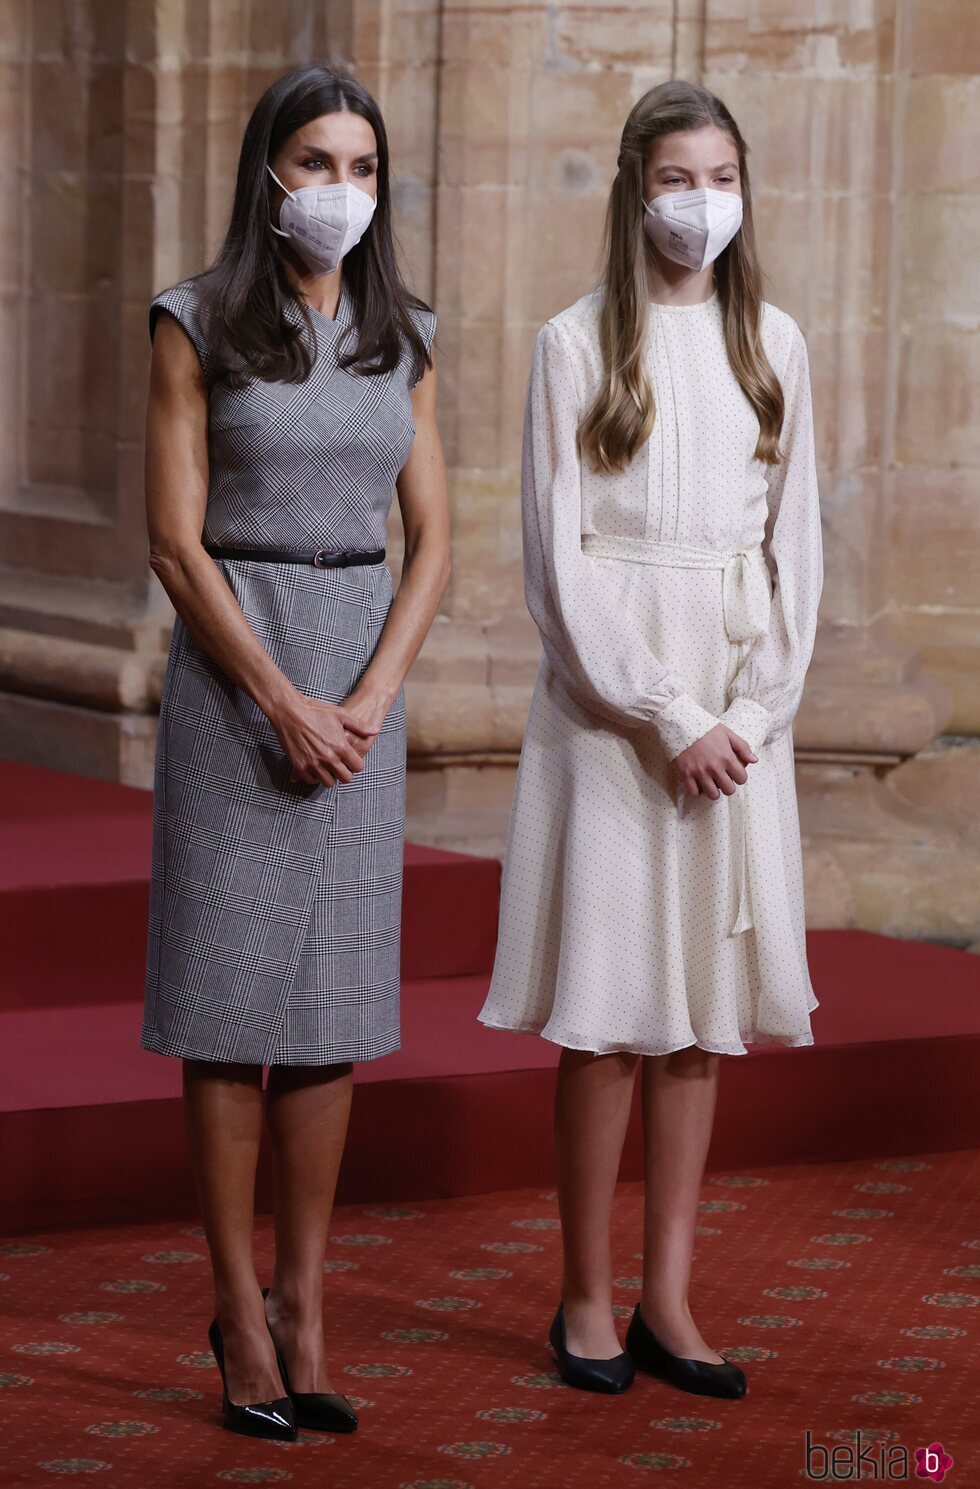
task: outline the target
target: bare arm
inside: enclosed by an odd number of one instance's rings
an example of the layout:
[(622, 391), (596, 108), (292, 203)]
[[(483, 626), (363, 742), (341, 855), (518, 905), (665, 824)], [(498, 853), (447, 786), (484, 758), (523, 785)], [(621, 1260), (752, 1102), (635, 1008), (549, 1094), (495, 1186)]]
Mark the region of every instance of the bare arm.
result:
[[(450, 575), (450, 528), (446, 473), (441, 442), (436, 422), (436, 373), (434, 361), (413, 390), (413, 415), (416, 431), (411, 450), (397, 480), (397, 492), (403, 519), (405, 546), (402, 576), (374, 655), (345, 706), (363, 720), (380, 726), (422, 646), (444, 594)], [(373, 739), (353, 740), (355, 746), (366, 753)]]
[(151, 564), (191, 636), (236, 685), (248, 693), (274, 726), (298, 779), (330, 786), (363, 768), (363, 758), (344, 731), (362, 736), (367, 725), (341, 708), (304, 697), (281, 672), (256, 637), (225, 579), (201, 543), (208, 489), (207, 425), (208, 401), (201, 364), (192, 343), (170, 314), (160, 315), (154, 338), (146, 421), (145, 487)]

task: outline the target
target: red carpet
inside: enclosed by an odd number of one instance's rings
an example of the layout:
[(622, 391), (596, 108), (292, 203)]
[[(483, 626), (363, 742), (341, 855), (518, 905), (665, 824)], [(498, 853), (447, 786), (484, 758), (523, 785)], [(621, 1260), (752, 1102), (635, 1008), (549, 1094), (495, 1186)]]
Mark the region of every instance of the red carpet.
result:
[[(0, 1038), (5, 1057), (0, 1090), (0, 1160), (6, 1229), (184, 1216), (194, 1211), (179, 1105), (180, 1064), (138, 1049), (143, 974), (150, 814), (148, 793), (34, 768), (0, 763), (0, 917), (4, 926)], [(340, 1197), (359, 1202), (470, 1194), (551, 1181), (550, 1112), (556, 1047), (538, 1038), (486, 1030), (476, 1021), (493, 961), (500, 869), (498, 861), (407, 846), (403, 927), (403, 1049), (361, 1068)], [(710, 1167), (980, 1147), (980, 959), (952, 949), (861, 932), (825, 931), (808, 935), (811, 972), (821, 1006), (813, 1015), (816, 1047), (798, 1050), (756, 1046), (747, 1057), (724, 1061)], [(639, 1123), (634, 1119), (624, 1161), (624, 1178), (639, 1175)], [(268, 1178), (263, 1170), (258, 1203), (268, 1205)]]
[[(365, 1489), (591, 1489), (656, 1481), (733, 1489), (787, 1489), (803, 1480), (805, 1440), (845, 1453), (857, 1430), (876, 1456), (940, 1442), (955, 1461), (946, 1483), (969, 1489), (980, 1471), (976, 1395), (980, 1290), (980, 1154), (965, 1152), (907, 1159), (725, 1171), (705, 1183), (691, 1306), (711, 1343), (743, 1364), (751, 1389), (741, 1403), (692, 1397), (642, 1376), (621, 1399), (588, 1396), (561, 1386), (543, 1345), (554, 1306), (560, 1241), (553, 1195), (533, 1190), (458, 1200), (339, 1209), (327, 1267), (329, 1345), (336, 1387), (357, 1399), (362, 1428), (351, 1438), (304, 1435), (295, 1445), (268, 1445), (233, 1437), (218, 1425), (219, 1381), (206, 1346), (210, 1281), (200, 1232), (177, 1224), (39, 1235), (0, 1246), (2, 1467), (4, 1489), (25, 1489), (89, 1474), (117, 1489), (190, 1489), (230, 1482)], [(640, 1188), (628, 1183), (620, 1187), (615, 1216), (618, 1307), (624, 1323), (636, 1297), (640, 1235)], [(271, 1224), (262, 1220), (257, 1236), (262, 1276), (269, 1275)]]

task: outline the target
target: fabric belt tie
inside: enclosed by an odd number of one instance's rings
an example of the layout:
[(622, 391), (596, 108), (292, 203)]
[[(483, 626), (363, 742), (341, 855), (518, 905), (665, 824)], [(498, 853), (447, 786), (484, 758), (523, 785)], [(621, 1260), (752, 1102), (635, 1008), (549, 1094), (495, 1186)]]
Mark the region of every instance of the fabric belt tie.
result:
[(307, 551), (268, 549), (236, 548), (204, 543), (205, 551), (215, 559), (244, 560), (312, 565), (320, 569), (377, 564), (382, 563), (386, 556), (386, 549), (363, 552), (328, 550)]
[(597, 534), (585, 534), (582, 538), (582, 551), (590, 556), (610, 558), (622, 561), (683, 568), (720, 569), (723, 573), (723, 611), (728, 638), (734, 642), (748, 641), (767, 634), (770, 620), (771, 592), (769, 573), (762, 544), (728, 551)]
[[(582, 552), (594, 557), (680, 568), (721, 569), (724, 623), (729, 640), (735, 643), (749, 642), (768, 633), (772, 593), (770, 577), (762, 543), (729, 551), (614, 536), (583, 534)], [(749, 781), (724, 798), (729, 805), (732, 852), (732, 874), (737, 890), (737, 913), (728, 935), (735, 936), (753, 927), (749, 882), (745, 796)], [(687, 798), (683, 785), (678, 785), (677, 804), (678, 815), (684, 817)], [(747, 773), (751, 781), (751, 765)]]

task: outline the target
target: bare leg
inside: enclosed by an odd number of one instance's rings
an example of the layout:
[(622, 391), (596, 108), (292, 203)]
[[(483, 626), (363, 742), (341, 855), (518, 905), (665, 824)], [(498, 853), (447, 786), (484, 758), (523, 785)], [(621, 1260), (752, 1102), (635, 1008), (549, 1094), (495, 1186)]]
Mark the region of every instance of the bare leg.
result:
[(262, 1066), (187, 1060), (183, 1061), (184, 1111), (192, 1164), (213, 1271), (216, 1316), (224, 1338), (226, 1379), (229, 1399), (238, 1405), (280, 1398), (284, 1392), (264, 1314), (253, 1258), (254, 1189), (262, 1116)]
[(702, 1180), (714, 1116), (720, 1056), (692, 1046), (669, 1055), (645, 1058), (642, 1088), (645, 1137), (646, 1175), (642, 1317), (669, 1351), (682, 1357), (721, 1363), (723, 1358), (706, 1344), (691, 1316), (688, 1300), (695, 1228)]
[(267, 1095), (267, 1115), (275, 1153), (276, 1181), (275, 1215), (276, 1267), (266, 1307), (270, 1327), (281, 1350), (292, 1390), (302, 1393), (332, 1391), (325, 1358), (323, 1324), (323, 1266), (334, 1196), (347, 1130), (353, 1083), (351, 1064), (318, 1067), (270, 1067)]
[(611, 1210), (640, 1056), (624, 1053), (597, 1055), (591, 1052), (563, 1049), (559, 1064), (555, 1100), (555, 1135), (557, 1182), (563, 1246), (562, 1296), (565, 1307), (567, 1345), (570, 1353), (596, 1359), (610, 1359), (622, 1351), (612, 1313), (612, 1269), (610, 1247)]

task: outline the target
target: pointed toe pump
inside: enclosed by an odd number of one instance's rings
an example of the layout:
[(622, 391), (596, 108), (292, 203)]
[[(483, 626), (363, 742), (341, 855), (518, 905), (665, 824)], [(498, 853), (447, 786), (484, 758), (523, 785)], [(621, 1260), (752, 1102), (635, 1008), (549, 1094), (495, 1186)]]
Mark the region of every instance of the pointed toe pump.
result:
[(626, 1337), (626, 1347), (637, 1368), (690, 1393), (721, 1398), (740, 1399), (746, 1395), (748, 1387), (744, 1372), (736, 1365), (727, 1361), (721, 1364), (676, 1356), (666, 1349), (643, 1319), (638, 1303), (635, 1309)]
[(627, 1351), (608, 1359), (582, 1357), (571, 1354), (567, 1347), (563, 1302), (558, 1308), (549, 1336), (549, 1341), (554, 1352), (560, 1375), (567, 1384), (581, 1389), (610, 1394), (622, 1393), (632, 1385), (636, 1367)]
[(223, 1337), (216, 1318), (209, 1327), (209, 1342), (222, 1379), (223, 1395), (222, 1408), (224, 1428), (248, 1436), (284, 1441), (294, 1441), (297, 1433), (294, 1409), (288, 1396), (268, 1401), (249, 1404), (236, 1404), (229, 1400), (225, 1376)]
[[(358, 1418), (349, 1400), (343, 1394), (315, 1392), (304, 1393), (294, 1391), (290, 1385), (287, 1369), (278, 1347), (273, 1340), (281, 1374), (294, 1412), (296, 1425), (307, 1430), (331, 1433), (352, 1433), (358, 1428)], [(263, 1290), (263, 1298), (267, 1298), (269, 1289)]]

